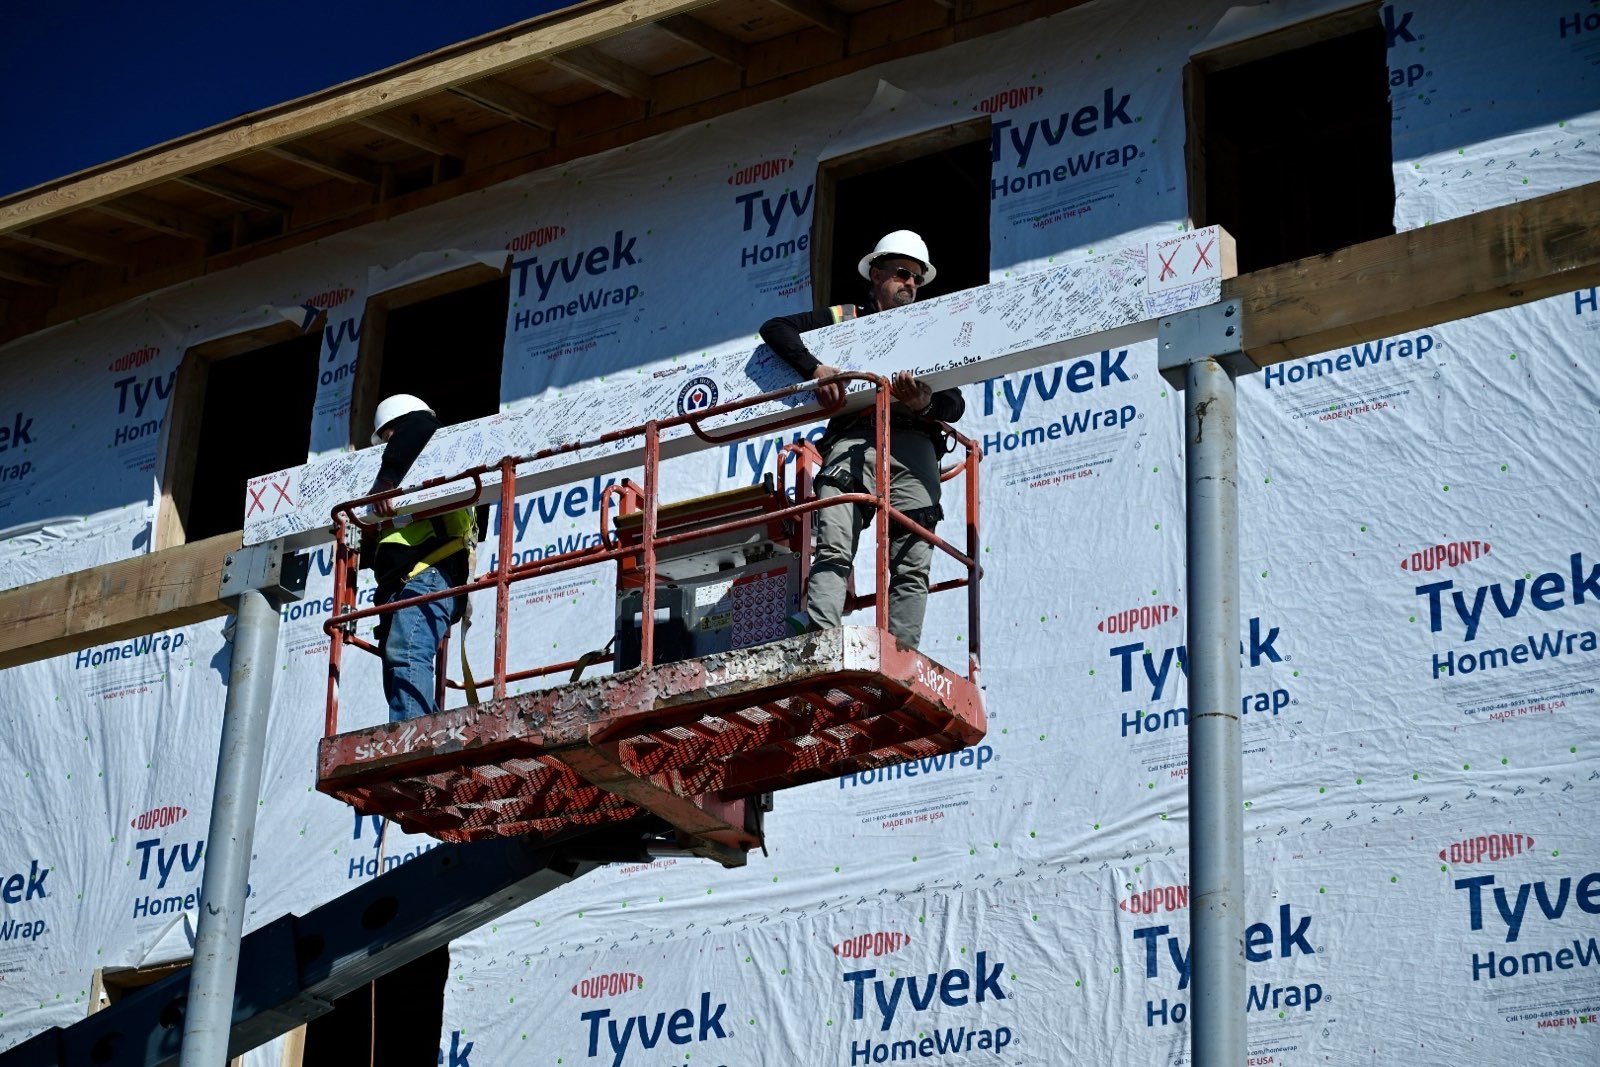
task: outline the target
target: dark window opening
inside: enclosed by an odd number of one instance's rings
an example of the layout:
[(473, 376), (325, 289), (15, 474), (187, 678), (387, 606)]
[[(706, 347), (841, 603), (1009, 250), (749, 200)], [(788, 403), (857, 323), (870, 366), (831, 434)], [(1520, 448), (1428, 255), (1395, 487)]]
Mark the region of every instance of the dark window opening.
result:
[(321, 331), (314, 331), (286, 341), (225, 358), (207, 362), (199, 432), (192, 444), (193, 472), (180, 511), (185, 539), (191, 542), (242, 528), (248, 479), (305, 463), (308, 454), (320, 356)]
[(989, 234), (991, 158), (988, 121), (984, 120), (942, 129), (824, 163), (819, 169), (815, 235), (814, 294), (818, 306), (863, 302), (868, 285), (858, 272), (858, 263), (886, 233), (907, 228), (923, 237), (938, 274), (924, 294), (929, 297), (989, 283)]
[[(509, 296), (509, 277), (501, 278), (394, 308), (387, 313), (376, 394), (379, 399), (397, 393), (413, 393), (428, 403), (446, 425), (492, 415), (499, 411), (503, 352)], [(359, 445), (367, 445), (371, 427), (358, 434)]]
[[(449, 969), (449, 949), (440, 947), (335, 1000), (333, 1011), (308, 1023), (302, 1067), (347, 1067), (352, 1064), (378, 1063), (391, 1067), (433, 1067), (440, 1062), (444, 991)], [(446, 1037), (443, 1044), (448, 1053), (450, 1039)]]
[(1393, 234), (1394, 193), (1386, 39), (1382, 27), (1373, 19), (1371, 27), (1226, 67), (1227, 55), (1198, 57), (1190, 72), (1191, 202), (1197, 225), (1220, 225), (1236, 239), (1239, 269), (1248, 272)]

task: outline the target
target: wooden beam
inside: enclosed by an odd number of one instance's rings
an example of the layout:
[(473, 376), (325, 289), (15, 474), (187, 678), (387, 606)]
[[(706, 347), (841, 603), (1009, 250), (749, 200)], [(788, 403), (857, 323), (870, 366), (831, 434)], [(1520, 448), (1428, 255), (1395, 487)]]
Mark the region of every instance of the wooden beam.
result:
[(489, 79), (451, 88), (451, 92), (482, 108), (531, 127), (553, 132), (558, 126), (557, 109), (514, 87)]
[(130, 194), (114, 200), (106, 200), (94, 203), (94, 209), (108, 215), (160, 232), (204, 242), (210, 242), (216, 224), (206, 217), (179, 207), (161, 202), (139, 194)]
[(0, 616), (9, 620), (0, 644), (0, 669), (220, 616), (230, 609), (218, 600), (224, 555), (239, 548), (241, 535), (235, 532), (172, 549), (153, 553), (0, 592)]
[(1223, 284), (1223, 296), (1241, 299), (1246, 353), (1262, 367), (1600, 284), (1600, 186), (1597, 182), (1488, 210), (1237, 277)]
[(848, 39), (850, 19), (847, 14), (819, 0), (769, 0), (775, 5), (783, 8), (825, 30), (844, 39)]
[(648, 100), (653, 92), (653, 80), (642, 72), (592, 48), (582, 47), (567, 50), (561, 54), (547, 57), (546, 61), (551, 65), (618, 95), (631, 99)]
[(676, 15), (659, 21), (655, 24), (657, 28), (723, 62), (742, 70), (746, 69), (748, 64), (745, 44), (687, 15)]
[(219, 164), (270, 145), (289, 141), (420, 100), (451, 87), (504, 73), (570, 48), (595, 42), (650, 22), (705, 6), (711, 0), (624, 0), (555, 12), (430, 54), (403, 65), (280, 106), (252, 114), (40, 188), (0, 199), (0, 233)]
[(268, 154), (341, 181), (353, 184), (376, 185), (379, 179), (377, 166), (370, 161), (352, 154), (329, 151), (309, 144), (279, 144), (265, 147), (264, 151)]
[(289, 214), (295, 195), (288, 190), (245, 174), (237, 173), (220, 167), (183, 176), (177, 179), (180, 183), (252, 209), (272, 214)]
[(59, 268), (4, 251), (0, 251), (0, 277), (30, 286), (52, 288), (61, 285), (65, 272)]
[(466, 154), (466, 139), (457, 132), (423, 120), (415, 113), (404, 115), (390, 113), (363, 117), (358, 123), (374, 131), (399, 140), (437, 156), (450, 156), (463, 159)]
[(117, 266), (128, 266), (133, 258), (129, 248), (121, 241), (90, 231), (76, 229), (56, 222), (45, 222), (33, 227), (11, 232), (5, 236), (25, 243), (102, 264)]

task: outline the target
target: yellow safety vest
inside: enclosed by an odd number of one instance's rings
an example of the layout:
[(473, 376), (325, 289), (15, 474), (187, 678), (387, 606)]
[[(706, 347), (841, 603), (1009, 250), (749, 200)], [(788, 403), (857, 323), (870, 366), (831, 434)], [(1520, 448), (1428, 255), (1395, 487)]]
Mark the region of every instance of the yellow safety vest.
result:
[(380, 549), (385, 545), (427, 551), (414, 565), (407, 574), (407, 581), (458, 552), (471, 548), (475, 543), (475, 508), (463, 508), (446, 514), (414, 521), (387, 530), (378, 540)]

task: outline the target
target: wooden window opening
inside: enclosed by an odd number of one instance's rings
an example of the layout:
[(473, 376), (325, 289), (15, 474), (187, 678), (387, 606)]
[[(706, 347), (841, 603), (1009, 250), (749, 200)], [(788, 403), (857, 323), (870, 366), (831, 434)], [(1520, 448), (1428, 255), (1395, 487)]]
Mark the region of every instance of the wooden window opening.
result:
[(1327, 17), (1287, 27), (1194, 56), (1185, 71), (1190, 214), (1195, 226), (1220, 225), (1237, 240), (1239, 270), (1248, 272), (1393, 234), (1394, 192), (1386, 37), (1375, 4), (1366, 4)]
[(164, 549), (243, 529), (248, 478), (304, 463), (308, 454), (320, 354), (322, 321), (321, 316), (307, 329), (289, 320), (193, 346), (184, 353), (174, 382), (153, 548)]
[(888, 232), (905, 228), (917, 232), (926, 243), (939, 275), (927, 292), (930, 297), (989, 282), (990, 120), (985, 116), (827, 160), (818, 167), (811, 243), (814, 299), (817, 308), (863, 301), (866, 285), (857, 272), (858, 261)]
[(480, 263), (474, 264), (371, 297), (366, 306), (351, 406), (350, 442), (357, 448), (370, 447), (373, 415), (381, 398), (397, 393), (411, 393), (422, 398), (447, 425), (487, 416), (500, 410), (501, 373), (510, 283), (510, 275)]

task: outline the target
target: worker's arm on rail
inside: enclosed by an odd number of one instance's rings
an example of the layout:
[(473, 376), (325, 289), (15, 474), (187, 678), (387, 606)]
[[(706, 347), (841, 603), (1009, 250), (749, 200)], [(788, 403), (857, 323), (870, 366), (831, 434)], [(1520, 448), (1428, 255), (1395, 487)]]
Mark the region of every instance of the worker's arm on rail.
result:
[[(786, 362), (804, 377), (815, 381), (839, 373), (838, 368), (821, 363), (802, 343), (801, 333), (833, 324), (836, 320), (831, 309), (770, 318), (762, 325), (759, 332), (764, 342)], [(818, 402), (830, 409), (842, 402), (844, 390), (840, 384), (833, 383), (817, 389)]]

